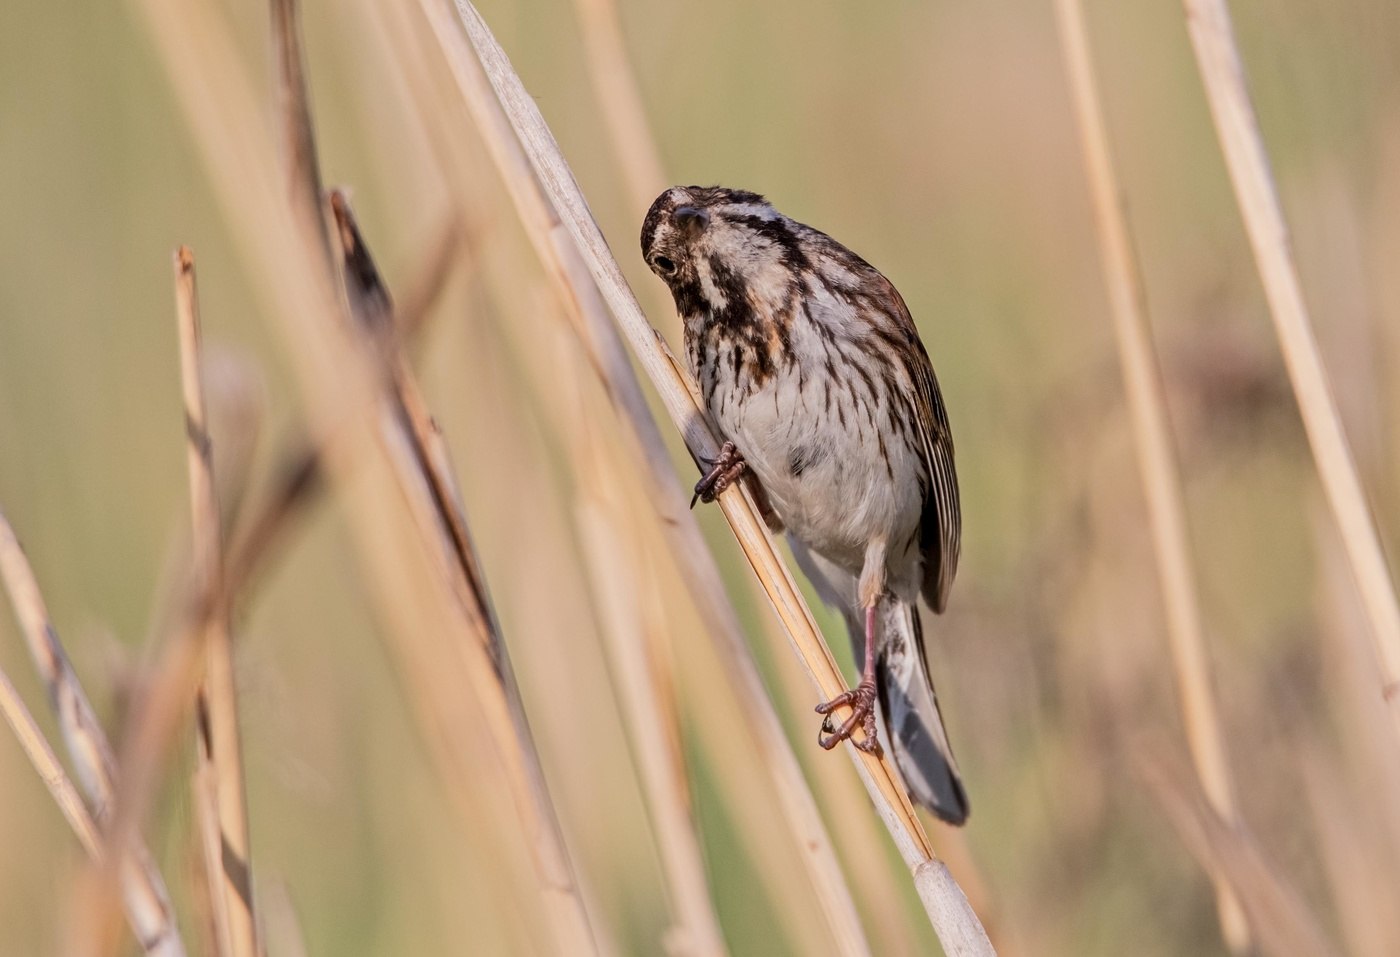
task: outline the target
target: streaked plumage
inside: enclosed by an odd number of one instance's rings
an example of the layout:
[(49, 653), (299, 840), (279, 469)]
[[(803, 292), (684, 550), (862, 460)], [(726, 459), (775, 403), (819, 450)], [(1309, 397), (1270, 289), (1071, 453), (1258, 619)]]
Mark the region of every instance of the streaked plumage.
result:
[[(642, 229), (642, 251), (649, 265), (668, 285), (684, 323), (686, 356), (711, 416), (739, 453), (824, 598), (844, 610), (859, 661), (867, 649), (862, 610), (872, 607), (875, 638), (866, 671), (870, 681), (846, 697), (877, 697), (898, 764), (915, 799), (956, 824), (965, 819), (968, 808), (925, 666), (917, 604), (921, 592), (935, 611), (943, 611), (957, 566), (961, 522), (951, 434), (933, 369), (902, 297), (880, 272), (828, 235), (785, 217), (757, 194), (718, 187), (673, 187), (655, 200)], [(828, 747), (853, 728), (823, 740)]]

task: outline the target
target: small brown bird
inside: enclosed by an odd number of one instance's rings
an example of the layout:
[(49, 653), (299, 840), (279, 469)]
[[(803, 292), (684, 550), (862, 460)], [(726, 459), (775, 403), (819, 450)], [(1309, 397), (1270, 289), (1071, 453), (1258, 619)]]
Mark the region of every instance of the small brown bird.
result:
[[(708, 502), (741, 476), (786, 530), (798, 560), (826, 601), (842, 609), (863, 674), (855, 688), (816, 708), (824, 717), (820, 744), (829, 749), (861, 730), (857, 748), (878, 750), (877, 720), (884, 723), (898, 767), (913, 798), (950, 823), (962, 824), (969, 808), (927, 669), (917, 602), (921, 593), (936, 613), (945, 608), (959, 556), (960, 517), (951, 432), (932, 366), (902, 297), (878, 270), (826, 234), (788, 218), (755, 193), (719, 187), (677, 186), (661, 194), (648, 212), (640, 237), (644, 259), (670, 289), (684, 325), (686, 355), (710, 415), (727, 439), (720, 457), (696, 485), (696, 497)], [(830, 715), (841, 705), (854, 710), (838, 729)]]

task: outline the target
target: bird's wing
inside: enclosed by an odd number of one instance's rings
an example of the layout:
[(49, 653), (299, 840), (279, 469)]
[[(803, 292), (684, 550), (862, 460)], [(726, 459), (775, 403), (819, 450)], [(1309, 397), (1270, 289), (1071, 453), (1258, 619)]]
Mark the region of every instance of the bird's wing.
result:
[(918, 540), (924, 560), (922, 593), (934, 611), (940, 613), (945, 609), (959, 559), (961, 530), (960, 500), (954, 461), (954, 447), (946, 410), (933, 368), (907, 307), (899, 293), (886, 281), (894, 307), (894, 318), (911, 347), (900, 351), (912, 389), (909, 399), (928, 477)]

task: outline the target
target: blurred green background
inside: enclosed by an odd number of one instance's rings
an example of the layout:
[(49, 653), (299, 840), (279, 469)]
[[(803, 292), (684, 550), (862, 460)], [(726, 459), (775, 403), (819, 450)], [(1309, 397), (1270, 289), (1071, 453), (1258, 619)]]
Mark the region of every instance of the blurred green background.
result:
[[(1210, 886), (1131, 767), (1136, 742), (1183, 754), (1158, 590), (1052, 10), (1048, 1), (675, 3), (620, 3), (627, 44), (669, 178), (750, 188), (856, 249), (895, 281), (921, 326), (952, 417), (964, 503), (964, 558), (949, 614), (929, 624), (937, 682), (974, 807), (965, 842), (1006, 954), (1221, 954)], [(240, 257), (135, 4), (10, 0), (0, 21), (0, 503), (25, 544), (80, 676), (115, 730), (161, 611), (189, 520), (169, 252), (182, 241), (197, 251), (206, 339), (262, 381), (262, 465), (300, 419), (288, 361), (249, 264)], [(1178, 4), (1090, 3), (1090, 28), (1170, 397), (1217, 689), (1244, 813), (1262, 848), (1345, 953), (1400, 953), (1400, 917), (1381, 907), (1400, 878), (1400, 767), (1365, 663), (1371, 646), (1322, 500), (1208, 115)], [(485, 892), (494, 878), (438, 786), (364, 589), (339, 508), (325, 508), (258, 581), (238, 621), (241, 701), (258, 885), (317, 954), (507, 953), (514, 945)], [(538, 341), (540, 279), (493, 171), (473, 157), (482, 216), (471, 268), (458, 268), (425, 336), (419, 363), (463, 478), (469, 512), (565, 824), (601, 916), (623, 953), (660, 954), (667, 909), (634, 770), (611, 692), (564, 501), (569, 466), (521, 363), (520, 343)], [(1232, 5), (1320, 341), (1388, 550), (1400, 550), (1400, 10), (1391, 0), (1286, 0)], [(407, 286), (451, 194), (408, 105), (372, 1), (310, 2), (304, 24), (325, 182), (348, 186), (390, 283)], [(625, 271), (663, 329), (671, 308), (635, 250), (641, 216), (604, 128), (569, 0), (486, 1), (480, 6), (549, 121)], [(0, 752), (0, 953), (58, 953), (81, 853), (19, 749), (3, 734)], [(733, 954), (810, 953), (812, 941), (765, 881), (719, 779), (753, 764), (738, 745), (731, 770), (698, 752), (686, 731), (713, 893)], [(768, 672), (787, 666), (717, 514), (704, 521)], [(219, 3), (228, 22), (274, 121), (265, 5)], [(933, 940), (909, 894), (892, 911), (863, 908), (876, 953), (924, 953)], [(182, 886), (191, 872), (189, 796), (174, 783), (157, 816), (169, 883)], [(0, 662), (38, 713), (44, 702), (11, 616), (0, 616)], [(806, 699), (787, 700), (782, 710), (803, 763), (846, 761), (817, 752)], [(705, 643), (692, 613), (675, 616), (676, 646)], [(704, 721), (706, 689), (682, 682), (687, 716)], [(862, 851), (897, 876), (883, 832)], [(481, 292), (492, 269), (518, 300)], [(838, 656), (849, 660), (836, 620), (822, 614)]]

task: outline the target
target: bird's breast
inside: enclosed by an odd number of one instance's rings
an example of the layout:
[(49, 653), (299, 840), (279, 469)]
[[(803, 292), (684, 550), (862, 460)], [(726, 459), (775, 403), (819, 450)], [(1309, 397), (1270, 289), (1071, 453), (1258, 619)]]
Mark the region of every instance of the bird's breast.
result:
[(766, 492), (772, 506), (790, 532), (835, 563), (859, 571), (867, 543), (879, 535), (893, 542), (908, 538), (916, 527), (922, 504), (917, 463), (897, 441), (883, 438), (881, 397), (862, 394), (841, 372), (840, 364), (800, 350), (800, 338), (766, 370), (752, 366), (743, 341), (692, 352), (692, 364), (709, 412), (729, 440), (734, 442)]

